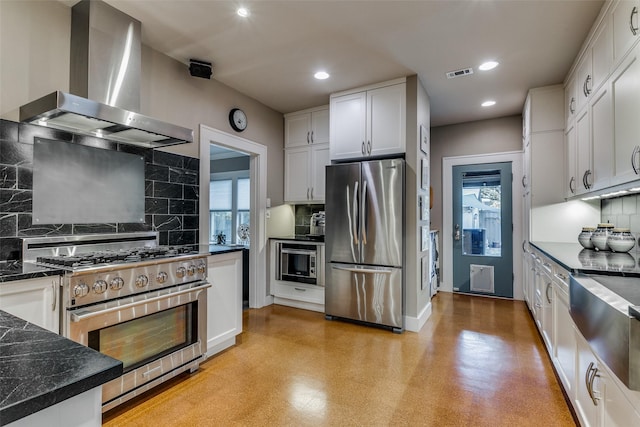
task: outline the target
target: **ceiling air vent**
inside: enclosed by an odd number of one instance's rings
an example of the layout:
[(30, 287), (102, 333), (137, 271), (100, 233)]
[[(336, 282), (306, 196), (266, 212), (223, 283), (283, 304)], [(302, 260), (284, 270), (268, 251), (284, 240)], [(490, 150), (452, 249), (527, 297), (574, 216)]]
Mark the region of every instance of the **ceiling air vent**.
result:
[(464, 68), (466, 69), (462, 69), (451, 71), (446, 73), (448, 79), (452, 79), (458, 77), (473, 74), (473, 68)]

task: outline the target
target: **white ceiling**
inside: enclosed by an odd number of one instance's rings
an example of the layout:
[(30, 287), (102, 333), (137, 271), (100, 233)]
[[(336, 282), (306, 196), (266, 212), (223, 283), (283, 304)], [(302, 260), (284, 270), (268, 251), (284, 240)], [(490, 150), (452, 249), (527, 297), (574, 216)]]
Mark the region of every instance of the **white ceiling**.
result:
[[(213, 78), (280, 112), (285, 113), (328, 103), (330, 93), (407, 75), (417, 74), (431, 98), (431, 126), (435, 126), (520, 114), (528, 88), (562, 83), (602, 5), (603, 0), (453, 0), (375, 1), (301, 0), (278, 1), (266, 0), (105, 0), (109, 4), (141, 21), (144, 43), (186, 64), (193, 58), (213, 62)], [(474, 74), (449, 80), (445, 72), (473, 66)], [(479, 64), (490, 59), (500, 61), (500, 67), (484, 73), (476, 69)], [(322, 68), (331, 74), (330, 80), (316, 81), (311, 74)], [(240, 4), (251, 10), (248, 19), (240, 18), (234, 11)], [(490, 98), (498, 102), (493, 108), (481, 108), (480, 103)], [(70, 5), (77, 1), (62, 0)]]

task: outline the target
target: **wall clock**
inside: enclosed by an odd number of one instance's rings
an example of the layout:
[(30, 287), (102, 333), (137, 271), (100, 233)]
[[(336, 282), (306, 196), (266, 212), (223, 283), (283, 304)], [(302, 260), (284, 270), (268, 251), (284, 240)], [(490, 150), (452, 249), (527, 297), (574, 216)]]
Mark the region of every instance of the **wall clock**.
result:
[(240, 132), (244, 131), (247, 126), (247, 118), (245, 113), (241, 109), (237, 108), (230, 109), (229, 117), (229, 121), (231, 126), (235, 131)]

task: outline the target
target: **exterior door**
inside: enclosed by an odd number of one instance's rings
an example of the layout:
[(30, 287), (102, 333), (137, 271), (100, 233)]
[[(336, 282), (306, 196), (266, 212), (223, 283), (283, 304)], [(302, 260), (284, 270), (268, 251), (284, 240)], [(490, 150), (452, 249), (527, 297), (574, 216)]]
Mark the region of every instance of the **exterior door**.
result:
[(512, 195), (511, 191), (512, 181), (511, 162), (467, 165), (454, 166), (452, 170), (453, 212), (453, 292), (468, 293), (513, 298), (513, 254)]

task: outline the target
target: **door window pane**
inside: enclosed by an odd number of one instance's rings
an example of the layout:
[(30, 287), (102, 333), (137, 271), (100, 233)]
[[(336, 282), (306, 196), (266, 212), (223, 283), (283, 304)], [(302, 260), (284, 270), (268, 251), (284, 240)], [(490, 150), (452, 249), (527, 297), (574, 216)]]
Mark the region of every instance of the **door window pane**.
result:
[(500, 257), (502, 244), (501, 233), (501, 199), (500, 170), (484, 171), (464, 173), (462, 189), (462, 217), (463, 226), (462, 241), (463, 255), (478, 256), (489, 256)]

